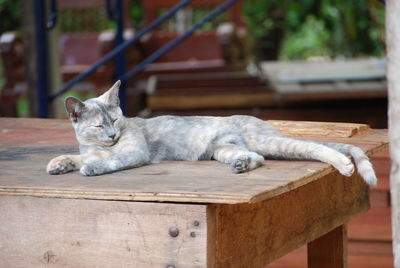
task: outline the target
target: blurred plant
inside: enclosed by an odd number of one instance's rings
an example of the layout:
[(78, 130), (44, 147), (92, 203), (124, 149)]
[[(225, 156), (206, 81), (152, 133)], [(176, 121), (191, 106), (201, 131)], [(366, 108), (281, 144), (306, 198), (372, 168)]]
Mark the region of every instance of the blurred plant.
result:
[(132, 23), (133, 28), (137, 29), (141, 28), (143, 22), (144, 16), (144, 9), (142, 5), (139, 0), (132, 0), (129, 9), (129, 17)]
[(6, 31), (18, 30), (20, 26), (20, 18), (21, 14), (20, 1), (18, 0), (0, 0), (0, 34), (1, 34)]
[[(0, 35), (5, 32), (7, 31), (18, 30), (20, 23), (20, 1), (18, 0), (13, 1), (9, 0), (0, 0)], [(3, 75), (3, 66), (1, 56), (0, 58), (0, 90), (1, 90), (5, 82), (5, 78)]]
[[(286, 0), (282, 1), (272, 0), (246, 0), (243, 6), (243, 12), (248, 24), (249, 34), (253, 41), (253, 46), (255, 53), (259, 60), (283, 58), (281, 59), (306, 59), (313, 56), (337, 57), (380, 56), (384, 55), (384, 7), (376, 0), (331, 0), (327, 1), (305, 0)], [(270, 49), (275, 46), (275, 50)], [(264, 55), (269, 53), (272, 55)]]
[(256, 59), (263, 60), (271, 60), (276, 59), (282, 41), (286, 23), (286, 13), (285, 9), (287, 1), (271, 0), (246, 0), (243, 5), (243, 11), (248, 27), (248, 32), (252, 42), (253, 51), (255, 54)]
[(280, 50), (280, 54), (283, 59), (290, 59), (309, 58), (315, 56), (330, 57), (332, 52), (329, 45), (329, 34), (323, 21), (316, 18), (312, 15), (309, 15), (306, 20), (301, 26), (299, 30), (290, 35), (286, 37), (282, 45)]

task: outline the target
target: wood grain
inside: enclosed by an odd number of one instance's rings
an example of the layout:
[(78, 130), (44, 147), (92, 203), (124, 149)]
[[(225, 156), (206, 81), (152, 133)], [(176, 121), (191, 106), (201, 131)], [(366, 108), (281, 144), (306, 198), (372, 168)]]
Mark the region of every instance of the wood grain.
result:
[[(103, 201), (63, 199), (1, 196), (0, 201), (0, 212), (1, 216), (0, 233), (1, 240), (0, 261), (0, 267), (26, 267), (83, 268), (160, 267), (167, 267), (171, 264), (175, 267), (207, 267), (207, 209), (205, 205), (166, 204), (156, 203)], [(170, 226), (179, 229), (179, 234), (173, 238), (169, 233)]]
[[(186, 202), (197, 203), (235, 203), (258, 202), (300, 187), (330, 173), (334, 170), (330, 165), (324, 163), (312, 161), (278, 161), (267, 160), (262, 167), (245, 174), (232, 174), (228, 166), (214, 161), (184, 162), (167, 162), (95, 177), (84, 177), (77, 172), (56, 176), (46, 175), (45, 168), (48, 161), (55, 156), (77, 152), (77, 144), (70, 126), (67, 120), (13, 119), (0, 119), (1, 130), (0, 135), (0, 195), (12, 195), (109, 200), (154, 201)], [(369, 130), (366, 134), (350, 138), (330, 137), (318, 137), (313, 140), (344, 142), (356, 144), (370, 154), (387, 146), (386, 130)], [(315, 130), (323, 127), (315, 124)]]
[(233, 205), (215, 204), (217, 216), (216, 221), (216, 267), (227, 267), (231, 268), (240, 267), (259, 268), (301, 246), (314, 240), (348, 221), (356, 215), (368, 210), (368, 188), (356, 175), (343, 181), (337, 173), (333, 173), (316, 181), (311, 182), (303, 186), (270, 199), (253, 204), (237, 204)]
[(308, 268), (347, 268), (347, 230), (345, 225), (342, 225), (324, 235), (309, 243), (308, 244)]
[(366, 134), (369, 130), (369, 126), (364, 124), (346, 123), (322, 122), (298, 121), (289, 121), (271, 120), (266, 121), (271, 124), (281, 133), (288, 136), (307, 137), (332, 137), (349, 138)]
[[(266, 161), (264, 166), (251, 172), (238, 175), (232, 174), (228, 167), (215, 161), (185, 162), (168, 162), (96, 177), (83, 177), (76, 172), (60, 176), (50, 176), (45, 173), (44, 168), (48, 160), (59, 154), (75, 150), (73, 137), (64, 125), (66, 121), (36, 120), (26, 122), (17, 120), (12, 122), (0, 119), (1, 130), (0, 135), (0, 212), (1, 217), (0, 232), (1, 242), (0, 267), (41, 267), (45, 265), (60, 267), (166, 267), (239, 267), (258, 268), (291, 251), (322, 236), (368, 209), (368, 186), (355, 174), (347, 180), (329, 165), (312, 161)], [(317, 138), (323, 141), (349, 142), (358, 145), (370, 154), (387, 146), (386, 130), (369, 130), (358, 135), (353, 126), (346, 131)], [(178, 227), (179, 235), (172, 238), (168, 232), (170, 227)], [(126, 202), (122, 201), (154, 201), (150, 202)]]

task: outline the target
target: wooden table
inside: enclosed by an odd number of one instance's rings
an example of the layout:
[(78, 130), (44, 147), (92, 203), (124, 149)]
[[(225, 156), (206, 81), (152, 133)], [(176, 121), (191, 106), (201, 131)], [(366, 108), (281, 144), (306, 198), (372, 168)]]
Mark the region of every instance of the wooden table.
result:
[[(174, 268), (203, 267), (261, 267), (308, 242), (309, 267), (346, 267), (346, 221), (367, 210), (369, 205), (368, 188), (355, 174), (350, 178), (344, 178), (328, 164), (311, 161), (268, 161), (260, 168), (245, 174), (232, 174), (227, 166), (214, 161), (163, 163), (96, 177), (83, 177), (78, 172), (57, 176), (46, 175), (45, 170), (47, 162), (54, 156), (78, 151), (70, 122), (63, 120), (21, 119), (0, 118), (0, 267), (162, 267)], [(272, 121), (282, 133), (298, 136), (319, 136), (312, 139), (346, 142), (358, 145), (370, 154), (387, 146), (387, 134), (385, 130), (370, 130), (364, 125)]]

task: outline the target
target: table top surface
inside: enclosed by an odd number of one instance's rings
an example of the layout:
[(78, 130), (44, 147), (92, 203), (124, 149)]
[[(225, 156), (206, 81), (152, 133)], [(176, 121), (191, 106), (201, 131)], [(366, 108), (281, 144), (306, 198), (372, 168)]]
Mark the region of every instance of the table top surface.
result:
[[(207, 161), (189, 162), (179, 161), (160, 163), (100, 176), (86, 177), (77, 172), (54, 176), (46, 174), (45, 169), (49, 160), (58, 155), (78, 153), (78, 144), (69, 120), (0, 118), (0, 195), (14, 195), (67, 198), (110, 200), (152, 201), (196, 203), (244, 203), (259, 202), (297, 188), (336, 171), (330, 165), (315, 161), (288, 161), (266, 160), (263, 166), (250, 172), (242, 174), (233, 174), (228, 166), (215, 161)], [(387, 131), (369, 129), (364, 125), (357, 124), (283, 121), (270, 121), (285, 135), (321, 141), (342, 142), (354, 144), (365, 150), (368, 155), (387, 147)]]

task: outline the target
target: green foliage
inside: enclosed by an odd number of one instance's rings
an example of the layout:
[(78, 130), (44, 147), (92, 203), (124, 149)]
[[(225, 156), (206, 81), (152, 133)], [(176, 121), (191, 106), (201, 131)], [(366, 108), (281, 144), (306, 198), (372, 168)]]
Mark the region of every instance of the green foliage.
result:
[(299, 29), (299, 30), (288, 36), (285, 39), (280, 50), (280, 54), (283, 59), (292, 59), (307, 58), (315, 56), (325, 56), (330, 57), (332, 52), (329, 45), (329, 34), (323, 21), (316, 18), (312, 15), (309, 15)]
[(140, 2), (141, 1), (136, 0), (132, 1), (132, 2), (130, 6), (129, 13), (129, 17), (132, 23), (132, 26), (137, 29), (141, 27), (143, 22), (144, 16), (144, 9)]
[(270, 46), (276, 46), (276, 55), (269, 56), (269, 58), (298, 59), (306, 59), (313, 56), (338, 57), (373, 56), (382, 56), (384, 52), (384, 7), (376, 0), (332, 0), (328, 1), (306, 0), (287, 0), (283, 1), (271, 0), (246, 0), (243, 7), (243, 11), (249, 27), (249, 34), (253, 40), (255, 50), (257, 55), (263, 55), (256, 52), (260, 50), (271, 52)]
[(0, 0), (0, 34), (1, 34), (6, 31), (18, 30), (20, 26), (21, 9), (19, 0)]

